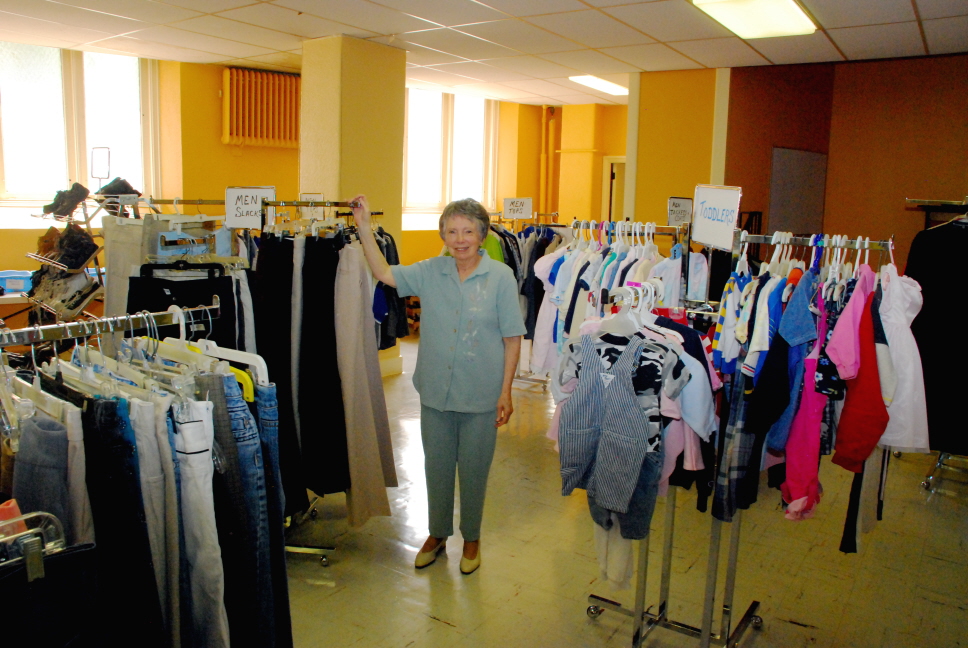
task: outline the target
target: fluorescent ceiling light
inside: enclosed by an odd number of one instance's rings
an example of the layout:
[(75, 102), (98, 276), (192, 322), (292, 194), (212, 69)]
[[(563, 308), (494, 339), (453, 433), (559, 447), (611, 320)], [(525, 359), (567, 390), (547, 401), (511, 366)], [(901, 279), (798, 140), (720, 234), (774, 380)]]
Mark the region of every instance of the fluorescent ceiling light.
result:
[(572, 81), (612, 95), (629, 95), (629, 90), (622, 86), (594, 76), (586, 75), (588, 76), (573, 76), (568, 79)]
[(816, 27), (811, 20), (794, 0), (693, 0), (694, 5), (743, 39), (750, 39), (811, 34), (815, 32)]

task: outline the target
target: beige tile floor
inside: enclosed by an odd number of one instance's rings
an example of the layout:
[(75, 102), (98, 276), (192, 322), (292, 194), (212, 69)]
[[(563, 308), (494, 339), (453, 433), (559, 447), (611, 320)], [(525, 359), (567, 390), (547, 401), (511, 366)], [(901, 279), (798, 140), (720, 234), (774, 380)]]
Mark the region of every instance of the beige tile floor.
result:
[[(389, 490), (393, 517), (372, 519), (360, 529), (348, 528), (343, 495), (321, 499), (318, 519), (298, 529), (300, 540), (332, 543), (338, 548), (326, 568), (309, 556), (290, 555), (288, 567), (296, 648), (335, 647), (425, 648), (612, 647), (631, 645), (631, 619), (608, 610), (596, 620), (586, 616), (587, 596), (594, 593), (630, 604), (632, 591), (614, 591), (600, 580), (584, 491), (561, 497), (557, 455), (545, 434), (554, 407), (550, 397), (535, 387), (515, 389), (515, 413), (509, 426), (500, 430), (490, 479), (482, 535), (482, 568), (470, 577), (459, 574), (460, 536), (451, 539), (447, 555), (425, 570), (414, 570), (412, 561), (427, 532), (426, 497), (419, 429), (419, 401), (411, 382), (416, 343), (403, 343), (405, 374), (384, 380), (400, 486)], [(928, 495), (918, 487), (933, 459), (928, 455), (907, 455), (891, 462), (885, 518), (854, 556), (838, 552), (851, 476), (825, 458), (820, 471), (825, 494), (814, 519), (797, 523), (784, 520), (777, 493), (762, 486), (759, 503), (746, 513), (743, 524), (735, 602), (738, 617), (753, 598), (760, 600), (764, 627), (748, 633), (742, 646), (779, 648), (820, 647), (947, 647), (968, 645), (968, 518), (965, 505), (950, 497)], [(670, 618), (698, 626), (701, 620), (710, 517), (695, 510), (695, 491), (678, 491)], [(666, 502), (660, 497), (653, 521), (647, 605), (656, 603)], [(698, 646), (698, 641), (658, 628), (648, 638), (646, 646)]]

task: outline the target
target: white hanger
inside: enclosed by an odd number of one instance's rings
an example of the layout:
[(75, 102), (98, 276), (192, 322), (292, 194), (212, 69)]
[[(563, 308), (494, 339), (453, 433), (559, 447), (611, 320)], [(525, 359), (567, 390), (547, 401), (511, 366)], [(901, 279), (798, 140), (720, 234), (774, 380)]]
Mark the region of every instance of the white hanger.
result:
[[(247, 364), (256, 383), (261, 386), (269, 386), (269, 374), (266, 362), (260, 355), (220, 347), (213, 341), (205, 339), (188, 343), (191, 347), (195, 347), (207, 356)], [(173, 338), (166, 338), (164, 342), (169, 342)]]
[(631, 313), (631, 310), (635, 296), (632, 290), (626, 287), (620, 287), (609, 291), (609, 297), (621, 303), (619, 312), (601, 321), (600, 332), (609, 333), (625, 337), (629, 337), (635, 334), (639, 328)]

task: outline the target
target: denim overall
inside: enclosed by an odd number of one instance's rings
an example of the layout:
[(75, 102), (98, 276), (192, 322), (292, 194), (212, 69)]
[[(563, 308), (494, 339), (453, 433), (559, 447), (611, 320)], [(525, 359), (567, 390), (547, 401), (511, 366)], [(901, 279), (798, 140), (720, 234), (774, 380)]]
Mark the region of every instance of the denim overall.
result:
[(635, 335), (616, 361), (607, 370), (603, 366), (591, 336), (586, 335), (581, 338), (582, 368), (577, 386), (572, 396), (562, 407), (559, 438), (563, 495), (568, 495), (576, 488), (584, 488), (600, 507), (625, 514), (638, 480), (648, 448), (648, 422), (637, 400), (632, 380), (645, 340)]

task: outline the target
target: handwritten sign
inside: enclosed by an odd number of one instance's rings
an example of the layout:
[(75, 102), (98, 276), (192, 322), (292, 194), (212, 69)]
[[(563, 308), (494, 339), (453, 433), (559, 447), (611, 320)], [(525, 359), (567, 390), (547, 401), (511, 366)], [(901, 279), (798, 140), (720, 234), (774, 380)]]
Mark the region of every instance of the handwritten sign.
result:
[[(226, 192), (225, 204), (226, 214), (226, 227), (233, 228), (243, 228), (260, 229), (262, 225), (261, 212), (263, 200), (275, 200), (275, 187), (269, 186), (258, 186), (256, 187), (227, 187)], [(267, 211), (267, 222), (271, 222), (274, 215), (274, 208), (270, 207)]]
[(697, 185), (694, 200), (692, 240), (715, 248), (728, 251), (732, 249), (733, 232), (737, 222), (742, 191), (740, 187), (731, 187), (707, 185)]
[(692, 219), (693, 205), (692, 199), (680, 197), (670, 197), (668, 203), (668, 226), (674, 226), (691, 223)]
[(506, 219), (530, 219), (533, 217), (532, 204), (532, 198), (505, 198), (502, 217)]

